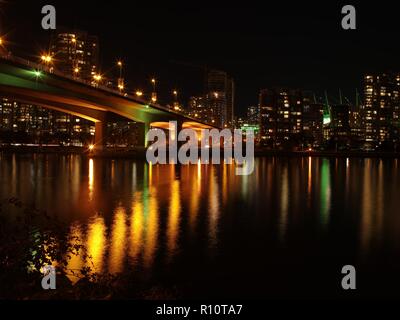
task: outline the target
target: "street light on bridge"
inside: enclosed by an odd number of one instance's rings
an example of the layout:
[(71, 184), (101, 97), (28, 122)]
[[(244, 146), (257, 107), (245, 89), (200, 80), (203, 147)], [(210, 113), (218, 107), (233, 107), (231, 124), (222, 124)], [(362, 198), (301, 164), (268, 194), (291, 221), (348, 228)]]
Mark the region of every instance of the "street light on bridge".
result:
[(52, 62), (52, 58), (51, 56), (47, 54), (48, 55), (42, 55), (41, 58), (42, 62), (45, 62), (43, 63), (48, 64)]
[(121, 94), (124, 89), (124, 80), (122, 76), (122, 73), (123, 63), (120, 59), (118, 62), (117, 60), (117, 65), (119, 68), (119, 73), (118, 84), (118, 88)]
[(48, 68), (50, 69), (48, 70), (51, 74), (53, 71), (53, 67), (49, 65), (51, 65), (53, 61), (53, 60), (52, 56), (49, 54), (42, 54), (41, 56), (41, 60), (44, 65)]
[(71, 41), (73, 45), (73, 75), (74, 77), (78, 77), (80, 69), (79, 68), (79, 63), (77, 57), (77, 40), (75, 35), (73, 33)]
[(156, 80), (157, 79), (153, 78), (152, 77), (151, 82), (153, 86), (153, 91), (151, 96), (151, 100), (154, 104), (157, 100), (156, 85)]
[(124, 84), (122, 80), (121, 82), (119, 78), (118, 84), (118, 88), (121, 94), (124, 89)]
[(122, 61), (119, 60), (117, 63), (118, 66), (120, 71), (120, 78), (122, 78), (122, 69), (123, 65)]
[(178, 92), (177, 90), (173, 90), (174, 101), (173, 102), (173, 108), (175, 111), (179, 111), (181, 110), (179, 105), (178, 98)]
[(99, 74), (94, 74), (93, 77), (94, 82), (95, 86), (98, 86), (99, 82), (102, 80), (102, 76)]
[(10, 51), (9, 53), (5, 47), (6, 42), (3, 37), (0, 37), (0, 56), (10, 55)]

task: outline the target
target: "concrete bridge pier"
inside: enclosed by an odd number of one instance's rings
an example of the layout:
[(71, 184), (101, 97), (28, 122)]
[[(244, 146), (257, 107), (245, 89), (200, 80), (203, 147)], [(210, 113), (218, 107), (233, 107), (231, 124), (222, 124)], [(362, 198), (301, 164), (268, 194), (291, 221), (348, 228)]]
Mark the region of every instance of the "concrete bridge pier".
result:
[(149, 122), (145, 122), (143, 123), (139, 123), (139, 130), (138, 137), (139, 147), (144, 147), (145, 149), (148, 145), (147, 137), (147, 133), (150, 129), (150, 124)]
[(176, 126), (176, 135), (175, 140), (177, 140), (177, 144), (178, 150), (179, 150), (181, 146), (186, 142), (183, 141), (179, 141), (178, 138), (179, 134), (183, 129), (183, 122), (181, 121), (177, 121)]
[(105, 149), (106, 143), (106, 142), (107, 123), (105, 119), (102, 121), (96, 121), (95, 124), (95, 132), (94, 147), (95, 151), (102, 151)]

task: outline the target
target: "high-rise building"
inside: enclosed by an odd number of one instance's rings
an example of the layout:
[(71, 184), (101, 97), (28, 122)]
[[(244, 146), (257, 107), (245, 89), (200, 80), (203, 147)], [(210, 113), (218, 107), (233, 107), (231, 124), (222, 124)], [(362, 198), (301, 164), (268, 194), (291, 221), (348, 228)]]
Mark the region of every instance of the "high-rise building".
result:
[(9, 131), (13, 130), (14, 118), (14, 114), (15, 106), (16, 102), (12, 101), (11, 100), (6, 98), (2, 98), (0, 101), (0, 129), (3, 131)]
[(330, 114), (329, 133), (329, 137), (338, 140), (342, 140), (342, 141), (350, 139), (350, 111), (351, 107), (348, 105), (331, 105), (330, 108)]
[(82, 31), (76, 31), (57, 29), (57, 33), (52, 36), (50, 47), (51, 54), (54, 58), (55, 62), (55, 68), (67, 74), (79, 78), (90, 81), (94, 75), (98, 72), (99, 60), (99, 42), (97, 37), (90, 35), (86, 32)]
[(269, 145), (273, 147), (278, 147), (290, 140), (293, 142), (298, 138), (302, 131), (303, 94), (300, 90), (296, 90), (281, 88), (276, 88), (272, 89), (262, 89), (259, 95), (260, 115), (260, 144)]
[(222, 127), (232, 127), (234, 122), (234, 99), (235, 93), (234, 82), (232, 78), (228, 76), (226, 72), (218, 70), (210, 70), (207, 75), (207, 81), (206, 86), (207, 90), (206, 94), (208, 103), (208, 108), (210, 108), (216, 125)]
[(192, 96), (194, 97), (190, 97), (188, 107), (188, 115), (201, 121), (208, 123), (215, 123), (215, 120), (213, 118), (213, 112), (212, 108), (209, 108), (208, 103), (207, 96), (197, 96), (199, 97)]
[(237, 129), (241, 129), (244, 125), (246, 123), (246, 119), (242, 118), (244, 117), (235, 116), (235, 123), (234, 127)]
[(18, 141), (14, 142), (22, 142), (43, 143), (56, 142), (69, 145), (84, 145), (89, 143), (93, 140), (94, 130), (94, 124), (87, 120), (74, 116), (60, 112), (29, 104), (18, 102), (8, 98), (0, 98), (0, 131), (13, 140), (14, 135)]
[(249, 106), (247, 109), (247, 123), (251, 125), (257, 125), (259, 124), (259, 120), (260, 114), (259, 106), (258, 105), (256, 106)]
[[(71, 30), (63, 28), (58, 28), (56, 33), (52, 36), (50, 46), (50, 52), (54, 59), (54, 65), (56, 69), (68, 75), (88, 81), (93, 81), (93, 77), (98, 73), (99, 59), (99, 42), (97, 37), (89, 34), (85, 31)], [(64, 135), (66, 140), (68, 135), (74, 140), (80, 140), (75, 136), (80, 136), (84, 135), (89, 137), (92, 130), (92, 124), (83, 119), (72, 116), (68, 114), (52, 112), (54, 125), (52, 132), (60, 136)]]
[(307, 104), (305, 101), (303, 107), (302, 132), (305, 142), (311, 145), (320, 145), (323, 141), (323, 123), (324, 109), (324, 105), (320, 103), (314, 103), (307, 99)]
[(364, 98), (365, 100), (361, 111), (362, 117), (362, 123), (364, 130), (365, 141), (372, 144), (376, 145), (384, 142), (388, 142), (392, 141), (398, 137), (399, 119), (399, 114), (400, 106), (399, 102), (400, 80), (400, 75), (385, 73), (384, 74), (374, 75), (366, 75), (364, 78)]
[(362, 141), (364, 138), (361, 113), (359, 105), (355, 107), (350, 110), (349, 121), (350, 127), (352, 140), (358, 141)]

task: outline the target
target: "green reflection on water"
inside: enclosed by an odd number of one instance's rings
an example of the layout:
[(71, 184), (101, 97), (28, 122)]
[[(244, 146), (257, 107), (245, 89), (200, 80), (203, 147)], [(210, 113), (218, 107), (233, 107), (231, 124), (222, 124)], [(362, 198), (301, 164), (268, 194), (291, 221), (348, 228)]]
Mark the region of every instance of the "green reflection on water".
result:
[(323, 159), (322, 162), (321, 169), (320, 192), (320, 221), (323, 226), (327, 225), (329, 221), (330, 204), (331, 192), (330, 177), (330, 173), (329, 160), (327, 159)]

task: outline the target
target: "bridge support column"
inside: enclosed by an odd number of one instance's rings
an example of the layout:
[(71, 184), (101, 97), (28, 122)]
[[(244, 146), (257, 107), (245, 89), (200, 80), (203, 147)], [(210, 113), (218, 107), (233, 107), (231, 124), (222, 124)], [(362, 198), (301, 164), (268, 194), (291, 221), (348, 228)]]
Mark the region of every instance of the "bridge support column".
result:
[(182, 141), (179, 141), (178, 138), (180, 131), (182, 131), (183, 127), (183, 122), (179, 121), (177, 121), (177, 128), (176, 126), (177, 134), (176, 139), (178, 140), (177, 143), (178, 147), (178, 151), (180, 147), (184, 144), (186, 143)]
[(106, 145), (106, 138), (107, 122), (105, 121), (98, 121), (96, 122), (95, 123), (95, 144), (94, 142), (95, 150), (97, 151), (103, 151)]
[(137, 146), (146, 148), (148, 144), (147, 137), (147, 133), (150, 129), (150, 123), (139, 123), (139, 128), (138, 141), (139, 145)]
[(179, 151), (181, 147), (185, 142), (181, 141), (178, 139), (180, 131), (183, 129), (183, 122), (179, 121), (176, 121), (175, 126), (169, 130), (169, 159), (170, 163), (173, 163), (179, 165), (178, 156)]

